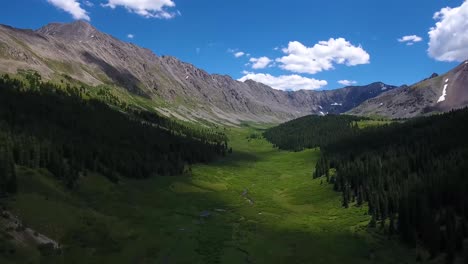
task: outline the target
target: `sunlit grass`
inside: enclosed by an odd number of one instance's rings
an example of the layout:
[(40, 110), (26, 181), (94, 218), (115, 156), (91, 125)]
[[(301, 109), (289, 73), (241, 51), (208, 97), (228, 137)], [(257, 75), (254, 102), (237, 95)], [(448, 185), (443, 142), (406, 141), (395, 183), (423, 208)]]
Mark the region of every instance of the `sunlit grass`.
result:
[(370, 119), (372, 120), (363, 120), (356, 122), (357, 125), (359, 129), (364, 129), (370, 127), (376, 127), (381, 126), (388, 125), (394, 122), (395, 121), (389, 120), (374, 120)]

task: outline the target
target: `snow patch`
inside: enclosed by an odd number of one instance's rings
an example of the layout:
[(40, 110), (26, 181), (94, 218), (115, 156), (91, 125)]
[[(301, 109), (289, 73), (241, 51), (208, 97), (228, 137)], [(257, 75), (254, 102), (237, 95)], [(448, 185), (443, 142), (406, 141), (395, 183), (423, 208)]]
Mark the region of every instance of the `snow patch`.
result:
[(381, 83), (381, 89), (382, 91), (387, 90), (387, 86), (385, 84)]
[(321, 111), (319, 112), (321, 116), (325, 116), (325, 113)]
[(319, 105), (319, 108), (322, 109), (323, 109), (323, 107)]
[(342, 103), (338, 103), (337, 104), (336, 102), (330, 105), (334, 106), (342, 106)]
[(438, 103), (442, 102), (446, 100), (447, 92), (447, 90), (448, 84), (445, 84), (443, 89), (442, 96), (438, 99), (437, 103)]
[(188, 74), (185, 78), (186, 80), (190, 78), (189, 77)]
[(449, 81), (449, 79), (447, 79), (446, 78), (445, 83), (448, 83)]
[(380, 106), (383, 106), (385, 104), (381, 103), (380, 102)]

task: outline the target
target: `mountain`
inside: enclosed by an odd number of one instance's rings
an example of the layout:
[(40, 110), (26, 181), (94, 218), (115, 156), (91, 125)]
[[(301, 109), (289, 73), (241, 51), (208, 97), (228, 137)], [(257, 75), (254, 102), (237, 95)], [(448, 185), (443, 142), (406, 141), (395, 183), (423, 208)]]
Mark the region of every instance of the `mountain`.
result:
[(442, 75), (433, 74), (428, 78), (411, 86), (405, 86), (400, 89), (398, 89), (383, 93), (366, 101), (357, 107), (348, 112), (351, 114), (358, 115), (375, 115), (393, 118), (408, 118), (438, 112), (444, 112), (465, 107), (468, 105), (468, 61), (465, 61), (447, 73)]
[(49, 24), (37, 30), (18, 29), (8, 26), (0, 26), (0, 72), (16, 73), (18, 69), (34, 69), (47, 79), (60, 79), (67, 76), (90, 85), (104, 84), (123, 88), (132, 94), (150, 99), (155, 102), (165, 103), (154, 107), (161, 113), (190, 121), (206, 120), (214, 122), (237, 124), (243, 121), (268, 122), (280, 122), (310, 114), (343, 113), (357, 106), (366, 100), (374, 97), (387, 90), (392, 90), (397, 87), (380, 83), (376, 83), (361, 87), (357, 86), (327, 91), (304, 91), (292, 92), (280, 91), (254, 81), (239, 82), (226, 75), (210, 74), (189, 64), (170, 56), (158, 56), (151, 51), (117, 39), (99, 31), (88, 23), (83, 21), (77, 21), (69, 24), (55, 23)]

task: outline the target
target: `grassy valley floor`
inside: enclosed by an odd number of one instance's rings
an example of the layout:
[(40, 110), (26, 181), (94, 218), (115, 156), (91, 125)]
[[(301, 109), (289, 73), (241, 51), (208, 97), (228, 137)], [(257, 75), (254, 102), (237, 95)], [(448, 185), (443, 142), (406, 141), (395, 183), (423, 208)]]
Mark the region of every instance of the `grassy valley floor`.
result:
[(138, 181), (125, 179), (116, 185), (97, 175), (89, 175), (80, 179), (79, 187), (73, 191), (66, 190), (46, 172), (18, 168), (19, 194), (5, 202), (9, 210), (23, 221), (24, 225), (61, 242), (63, 254), (41, 252), (26, 242), (21, 243), (22, 247), (13, 247), (14, 239), (4, 231), (0, 240), (0, 263), (230, 263), (412, 263), (416, 258), (413, 251), (377, 232), (366, 230), (369, 219), (365, 209), (352, 206), (348, 209), (341, 208), (340, 194), (333, 191), (331, 186), (319, 179), (313, 180), (312, 173), (319, 151), (288, 152), (275, 149), (263, 139), (247, 139), (253, 129), (233, 129), (229, 132), (234, 153), (225, 158), (210, 164), (193, 166), (192, 177), (159, 177)]

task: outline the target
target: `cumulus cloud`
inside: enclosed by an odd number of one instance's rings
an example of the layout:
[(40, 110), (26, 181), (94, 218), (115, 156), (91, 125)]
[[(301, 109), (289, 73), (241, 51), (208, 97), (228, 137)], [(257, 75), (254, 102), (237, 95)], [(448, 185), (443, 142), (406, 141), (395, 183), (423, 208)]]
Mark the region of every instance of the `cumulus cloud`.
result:
[(175, 7), (175, 3), (171, 0), (108, 0), (107, 4), (102, 5), (114, 9), (119, 6), (121, 6), (125, 8), (129, 11), (137, 14), (144, 17), (149, 18), (170, 19), (181, 13), (177, 12), (168, 11), (168, 9)]
[(314, 74), (326, 70), (334, 69), (334, 64), (344, 64), (348, 66), (353, 66), (370, 63), (370, 55), (360, 46), (355, 46), (343, 38), (333, 39), (335, 38), (331, 38), (327, 41), (320, 41), (312, 47), (308, 47), (297, 41), (290, 42), (287, 48), (281, 50), (287, 55), (275, 60), (280, 64), (280, 68), (293, 72)]
[(413, 45), (414, 43), (421, 42), (423, 39), (420, 37), (416, 35), (406, 35), (408, 36), (403, 36), (403, 37), (398, 39), (398, 41), (402, 43), (406, 43), (409, 46)]
[(252, 68), (255, 69), (263, 69), (267, 67), (267, 66), (273, 61), (267, 57), (261, 57), (259, 58), (252, 58), (249, 60), (252, 64)]
[(133, 34), (129, 34), (126, 36), (130, 39), (133, 39), (134, 37), (134, 35)]
[(81, 7), (80, 3), (75, 0), (47, 0), (49, 3), (62, 10), (70, 14), (71, 14), (74, 19), (81, 19), (85, 20), (90, 21), (90, 18), (87, 12)]
[(291, 75), (273, 76), (269, 74), (257, 73), (248, 72), (244, 71), (245, 76), (244, 76), (238, 80), (244, 82), (247, 80), (251, 80), (259, 82), (278, 90), (288, 90), (292, 91), (303, 90), (315, 90), (327, 85), (327, 81), (310, 78), (303, 77), (298, 75)]
[(353, 80), (339, 80), (338, 83), (345, 86), (349, 86), (357, 84), (357, 82)]
[(241, 57), (245, 55), (245, 53), (241, 51), (234, 53), (234, 56), (237, 58)]
[(442, 9), (434, 14), (433, 18), (437, 21), (434, 27), (432, 27), (428, 33), (430, 38), (428, 52), (429, 56), (440, 61), (465, 61), (468, 57), (468, 1), (465, 1), (461, 6), (453, 8), (447, 7)]

